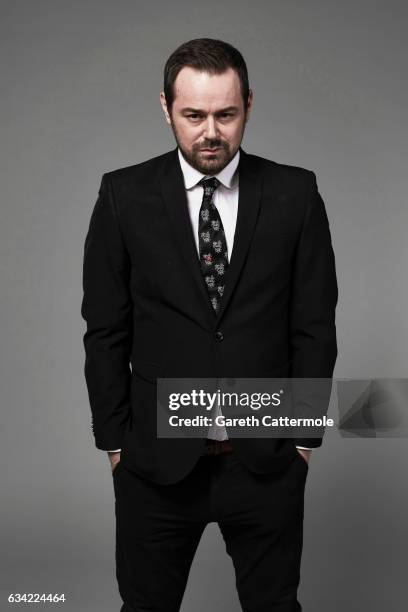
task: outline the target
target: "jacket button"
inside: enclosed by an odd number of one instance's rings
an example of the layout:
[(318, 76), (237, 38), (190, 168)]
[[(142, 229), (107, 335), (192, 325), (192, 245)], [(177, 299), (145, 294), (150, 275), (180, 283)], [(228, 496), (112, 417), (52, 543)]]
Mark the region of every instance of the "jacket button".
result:
[(223, 333), (219, 330), (217, 330), (214, 335), (214, 336), (217, 341), (221, 341), (225, 338), (224, 337)]

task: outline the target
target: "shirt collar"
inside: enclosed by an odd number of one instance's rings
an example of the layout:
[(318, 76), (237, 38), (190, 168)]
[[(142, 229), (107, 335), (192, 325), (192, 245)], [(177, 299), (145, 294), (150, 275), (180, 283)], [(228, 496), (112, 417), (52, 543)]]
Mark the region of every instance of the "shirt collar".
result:
[[(235, 187), (237, 178), (237, 174), (236, 172), (240, 156), (240, 152), (239, 148), (235, 155), (225, 168), (218, 173), (214, 175), (220, 182), (224, 186), (229, 189)], [(200, 180), (208, 175), (202, 173), (195, 169), (186, 161), (179, 148), (178, 149), (178, 155), (184, 179), (184, 184), (186, 189), (190, 189), (196, 185)]]

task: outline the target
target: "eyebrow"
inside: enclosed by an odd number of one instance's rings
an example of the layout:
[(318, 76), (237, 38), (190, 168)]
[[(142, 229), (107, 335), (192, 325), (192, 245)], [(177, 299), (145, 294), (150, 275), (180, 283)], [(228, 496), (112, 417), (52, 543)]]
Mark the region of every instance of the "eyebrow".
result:
[[(181, 109), (181, 112), (184, 113), (190, 112), (193, 113), (203, 113), (205, 112), (201, 109), (196, 109), (189, 107), (188, 107)], [(216, 112), (216, 114), (224, 113), (226, 112), (235, 111), (239, 110), (237, 106), (230, 106)]]

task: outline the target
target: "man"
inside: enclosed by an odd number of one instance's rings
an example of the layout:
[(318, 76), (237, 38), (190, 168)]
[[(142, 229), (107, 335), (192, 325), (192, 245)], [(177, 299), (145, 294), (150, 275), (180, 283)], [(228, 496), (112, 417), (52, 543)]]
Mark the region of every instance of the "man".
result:
[(337, 355), (335, 316), (338, 290), (328, 220), (313, 172), (246, 153), (240, 146), (253, 103), (245, 62), (237, 50), (223, 41), (199, 38), (181, 45), (167, 60), (160, 99), (166, 121), (175, 133), (176, 149), (145, 162), (104, 174), (85, 242), (83, 316), (88, 325), (84, 338), (86, 357), (85, 369), (97, 448), (110, 452), (116, 501), (116, 559), (119, 590), (124, 602), (121, 612), (179, 611), (193, 557), (206, 524), (217, 521), (235, 567), (238, 596), (246, 612), (292, 612), (302, 610), (297, 598), (302, 547), (303, 501), (310, 449), (321, 445), (322, 438), (229, 438), (226, 427), (211, 427), (204, 438), (169, 439), (156, 437), (156, 378), (278, 377), (331, 378)]

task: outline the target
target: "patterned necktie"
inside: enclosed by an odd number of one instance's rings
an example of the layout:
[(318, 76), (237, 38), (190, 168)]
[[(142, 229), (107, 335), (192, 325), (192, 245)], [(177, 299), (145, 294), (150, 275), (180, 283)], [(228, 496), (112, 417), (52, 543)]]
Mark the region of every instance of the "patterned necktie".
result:
[(199, 239), (200, 266), (206, 283), (212, 305), (216, 314), (218, 313), (225, 286), (225, 276), (228, 265), (228, 256), (227, 247), (223, 225), (218, 211), (213, 202), (213, 195), (220, 183), (216, 177), (202, 179), (199, 184), (203, 185), (203, 197), (199, 217), (199, 225), (198, 229)]

